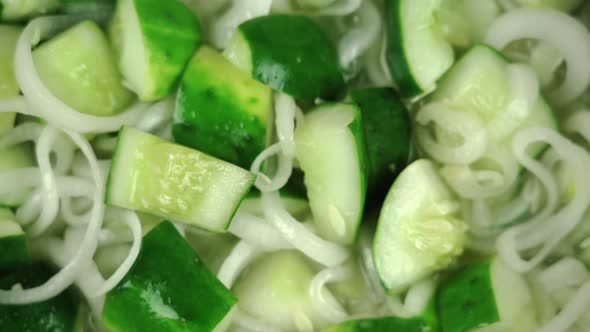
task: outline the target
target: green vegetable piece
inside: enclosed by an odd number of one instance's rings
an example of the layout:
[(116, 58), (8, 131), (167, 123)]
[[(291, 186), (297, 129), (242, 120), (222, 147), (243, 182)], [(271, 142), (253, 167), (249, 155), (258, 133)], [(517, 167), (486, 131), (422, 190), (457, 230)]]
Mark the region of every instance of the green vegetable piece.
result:
[(199, 150), (226, 161), (248, 169), (256, 157), (266, 147), (267, 124), (271, 115), (271, 100), (272, 96), (270, 88), (254, 80), (227, 60), (219, 53), (211, 48), (203, 45), (190, 62), (185, 72), (178, 91), (174, 118), (173, 135), (176, 142)]
[[(4, 25), (0, 25), (0, 99), (17, 96), (19, 93), (19, 87), (14, 75), (13, 63), (13, 59), (17, 41), (23, 28), (14, 26)], [(0, 136), (4, 135), (13, 128), (16, 116), (16, 113), (10, 112), (0, 113)]]
[(208, 270), (194, 251), (178, 232), (172, 223), (164, 221), (144, 236), (140, 253), (132, 268), (118, 286), (107, 294), (103, 312), (103, 321), (111, 332), (178, 331), (208, 332), (213, 330), (237, 301), (236, 297), (222, 285), (220, 281)]
[(17, 21), (43, 14), (47, 14), (58, 9), (60, 5), (59, 0), (0, 0), (0, 9), (1, 19), (5, 21)]
[[(26, 143), (25, 143), (4, 148), (0, 148), (0, 172), (14, 170), (20, 168), (35, 167), (36, 163), (32, 147)], [(0, 194), (0, 206), (11, 207), (15, 207), (21, 205), (26, 200), (29, 195), (31, 190), (28, 188), (23, 188), (10, 193)]]
[(129, 127), (124, 127), (120, 130), (117, 146), (109, 174), (105, 201), (109, 204), (153, 214), (162, 217), (200, 227), (209, 231), (224, 232), (236, 210), (254, 182), (254, 175), (246, 170), (198, 151), (166, 141), (160, 138)]
[(387, 317), (380, 318), (371, 318), (347, 321), (324, 329), (321, 332), (435, 332), (436, 330), (425, 320), (421, 318), (409, 318)]
[(339, 63), (336, 48), (318, 25), (308, 17), (289, 15), (271, 15), (256, 18), (242, 23), (237, 29), (224, 53), (229, 60), (248, 73), (254, 78), (276, 90), (281, 91), (305, 102), (311, 103), (317, 98), (328, 100), (335, 100), (342, 96), (345, 89), (345, 84)]
[(3, 271), (15, 268), (30, 262), (30, 257), (27, 245), (26, 237), (20, 225), (16, 221), (15, 217), (11, 210), (3, 208), (0, 208), (0, 270)]
[[(48, 332), (71, 332), (74, 326), (77, 306), (70, 291), (66, 290), (60, 294), (46, 301), (24, 305), (0, 305), (0, 330), (5, 331)], [(12, 288), (15, 284), (20, 283), (23, 288), (29, 288), (41, 285), (43, 283), (53, 275), (52, 269), (42, 264), (35, 264), (11, 272), (0, 279), (0, 288), (6, 290)]]
[(132, 94), (122, 84), (122, 79), (115, 64), (110, 47), (104, 34), (93, 21), (83, 21), (44, 43), (33, 51), (34, 62), (41, 79), (48, 89), (66, 104), (79, 112), (95, 115), (104, 116), (114, 115), (122, 111), (132, 100)]
[(411, 147), (411, 124), (408, 111), (394, 90), (390, 88), (366, 88), (350, 91), (350, 97), (358, 106), (361, 112), (362, 123), (367, 149), (368, 190), (369, 196), (366, 202), (381, 202), (395, 178), (405, 167), (409, 162)]
[(176, 0), (119, 0), (117, 4), (116, 12), (109, 28), (109, 33), (118, 56), (118, 65), (130, 87), (135, 91), (141, 100), (155, 100), (165, 97), (173, 90), (186, 64), (190, 59), (201, 39), (201, 31), (198, 19), (188, 7)]

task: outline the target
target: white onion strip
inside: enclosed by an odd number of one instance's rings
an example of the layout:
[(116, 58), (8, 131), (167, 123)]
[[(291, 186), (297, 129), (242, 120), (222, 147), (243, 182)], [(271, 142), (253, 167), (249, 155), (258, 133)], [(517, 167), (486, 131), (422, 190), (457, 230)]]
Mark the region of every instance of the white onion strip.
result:
[(232, 250), (219, 269), (216, 277), (229, 289), (232, 287), (235, 281), (245, 267), (255, 258), (259, 255), (260, 251), (258, 249), (244, 241), (240, 241)]
[(238, 211), (230, 224), (228, 231), (251, 245), (258, 247), (265, 250), (274, 250), (292, 248), (292, 247), (275, 228), (263, 219), (242, 211)]
[(29, 105), (24, 97), (19, 96), (17, 97), (8, 98), (4, 99), (0, 99), (0, 113), (7, 112), (15, 112), (29, 115), (33, 115), (29, 108)]
[(486, 38), (486, 42), (500, 50), (507, 46), (510, 42), (522, 39), (537, 39), (551, 44), (559, 49), (563, 53), (567, 66), (566, 76), (562, 85), (550, 94), (553, 100), (560, 105), (564, 105), (582, 94), (590, 83), (590, 64), (587, 60), (590, 56), (590, 33), (585, 26), (570, 15), (555, 10), (526, 8), (511, 10), (495, 20), (489, 29)]
[(381, 15), (375, 5), (370, 1), (365, 1), (362, 4), (358, 12), (358, 20), (357, 27), (354, 28), (345, 33), (340, 40), (338, 46), (338, 52), (341, 66), (344, 68), (348, 68), (354, 60), (364, 54), (377, 39), (381, 29)]
[(223, 15), (213, 22), (211, 29), (211, 33), (210, 38), (213, 45), (220, 49), (224, 49), (236, 29), (241, 23), (256, 17), (268, 15), (270, 11), (272, 3), (272, 0), (233, 0), (231, 7)]
[(587, 282), (577, 291), (575, 295), (565, 307), (554, 317), (537, 331), (539, 332), (545, 332), (566, 331), (585, 313), (590, 305), (590, 282)]
[(351, 274), (349, 269), (344, 266), (327, 267), (315, 275), (310, 284), (309, 293), (312, 300), (316, 306), (316, 310), (327, 320), (334, 323), (346, 319), (348, 315), (341, 305), (324, 286), (328, 283), (333, 282), (343, 281), (350, 277)]
[(41, 132), (44, 126), (38, 123), (32, 122), (25, 122), (14, 127), (11, 131), (4, 135), (0, 139), (0, 148), (4, 148), (29, 141), (36, 141), (40, 135)]

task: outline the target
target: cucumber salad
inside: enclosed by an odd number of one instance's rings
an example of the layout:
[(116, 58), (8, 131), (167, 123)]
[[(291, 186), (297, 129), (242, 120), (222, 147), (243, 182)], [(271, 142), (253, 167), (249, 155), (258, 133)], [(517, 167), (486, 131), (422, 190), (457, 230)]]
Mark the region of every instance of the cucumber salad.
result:
[(590, 328), (590, 2), (583, 0), (0, 0), (0, 331), (15, 332), (315, 332), (587, 332)]

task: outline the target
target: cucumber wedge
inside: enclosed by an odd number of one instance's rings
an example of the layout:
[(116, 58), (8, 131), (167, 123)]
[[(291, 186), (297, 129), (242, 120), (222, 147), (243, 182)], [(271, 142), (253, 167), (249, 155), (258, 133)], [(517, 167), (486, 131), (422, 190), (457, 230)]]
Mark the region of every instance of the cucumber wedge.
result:
[(171, 143), (150, 134), (128, 127), (123, 127), (120, 131), (117, 146), (109, 172), (105, 203), (129, 209), (133, 209), (196, 226), (215, 232), (224, 232), (240, 203), (251, 187), (254, 181), (254, 175), (248, 171), (195, 150)]
[(390, 88), (365, 88), (353, 90), (349, 93), (350, 97), (358, 106), (361, 112), (362, 124), (365, 139), (367, 143), (368, 198), (366, 202), (374, 202), (374, 204), (380, 204), (396, 176), (402, 171), (409, 162), (411, 147), (411, 123), (408, 111), (395, 91)]
[(13, 269), (30, 262), (30, 256), (27, 246), (26, 237), (20, 225), (16, 221), (14, 214), (8, 209), (0, 208), (0, 271), (4, 271), (8, 269)]
[[(20, 168), (34, 167), (36, 164), (35, 157), (31, 145), (25, 143), (5, 148), (0, 148), (0, 172), (12, 170)], [(5, 194), (0, 194), (0, 206), (11, 207), (16, 207), (24, 203), (31, 191), (29, 188), (23, 188), (17, 191)]]
[(267, 127), (270, 118), (272, 96), (270, 88), (256, 81), (223, 57), (224, 56), (211, 48), (203, 45), (191, 60), (184, 74), (178, 90), (174, 116), (173, 135), (176, 142), (189, 147), (194, 148), (226, 161), (248, 169), (256, 157), (266, 147)]
[(32, 17), (37, 15), (49, 13), (59, 8), (60, 4), (60, 0), (0, 0), (0, 18), (4, 21), (17, 21)]
[[(66, 290), (60, 294), (46, 301), (24, 305), (0, 305), (0, 331), (19, 331), (42, 332), (46, 331), (67, 332), (72, 331), (75, 323), (77, 303), (75, 301), (71, 290)], [(32, 265), (8, 272), (0, 277), (0, 288), (6, 290), (11, 289), (15, 284), (19, 284), (24, 288), (30, 288), (38, 286), (47, 281), (54, 273), (50, 267), (37, 263)]]
[(433, 90), (437, 81), (453, 63), (454, 57), (453, 49), (443, 34), (442, 26), (437, 17), (437, 13), (442, 1), (436, 0), (417, 1), (413, 0), (385, 0), (385, 27), (387, 41), (386, 56), (386, 61), (392, 77), (403, 96), (412, 97), (417, 96)]
[(259, 17), (245, 22), (238, 27), (224, 53), (228, 59), (257, 80), (276, 90), (285, 93), (310, 104), (317, 98), (328, 100), (335, 100), (342, 96), (346, 87), (338, 59), (336, 48), (319, 26), (308, 17), (291, 15), (277, 15)]
[(107, 116), (116, 114), (122, 111), (133, 99), (132, 93), (121, 85), (122, 79), (118, 71), (109, 45), (105, 35), (93, 21), (83, 21), (54, 37), (37, 48), (33, 52), (34, 63), (41, 79), (50, 91), (69, 106), (78, 111), (83, 113), (101, 116)]
[(198, 20), (191, 10), (179, 1), (143, 0), (119, 0), (117, 4), (115, 15), (109, 26), (109, 33), (118, 57), (119, 68), (131, 89), (139, 96), (140, 100), (156, 100), (164, 97), (172, 91), (184, 68), (197, 47), (201, 39), (201, 32)]
[(365, 157), (365, 149), (359, 110), (354, 104), (337, 103), (321, 105), (306, 115), (303, 124), (295, 130), (296, 156), (305, 175), (304, 179), (315, 224), (319, 233), (325, 238), (338, 243), (347, 245), (355, 242), (362, 216), (366, 190)]
[(458, 204), (438, 175), (432, 162), (421, 158), (409, 165), (398, 177), (392, 186), (381, 209), (373, 245), (373, 256), (376, 270), (384, 287), (390, 292), (399, 293), (407, 289), (411, 284), (424, 278), (439, 270), (446, 268), (462, 252), (466, 236), (466, 224), (455, 216)]
[(446, 332), (481, 331), (533, 331), (537, 329), (535, 306), (531, 293), (523, 277), (511, 270), (498, 257), (467, 265), (447, 278), (439, 288), (437, 295), (437, 306), (442, 329)]
[(238, 300), (206, 267), (194, 251), (178, 232), (172, 223), (164, 221), (144, 236), (140, 253), (132, 268), (118, 286), (107, 294), (103, 312), (103, 322), (111, 332), (152, 331), (212, 331)]
[[(0, 25), (0, 99), (17, 96), (19, 93), (19, 87), (14, 75), (13, 62), (13, 58), (18, 38), (22, 30), (20, 27), (5, 25)], [(16, 113), (8, 112), (0, 113), (0, 136), (4, 135), (14, 127)]]

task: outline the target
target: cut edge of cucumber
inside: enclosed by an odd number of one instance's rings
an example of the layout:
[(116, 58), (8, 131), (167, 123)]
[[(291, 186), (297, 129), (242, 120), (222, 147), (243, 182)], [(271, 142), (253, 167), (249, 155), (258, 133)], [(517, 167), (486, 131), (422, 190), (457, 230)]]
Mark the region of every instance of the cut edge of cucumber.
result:
[(245, 39), (242, 33), (239, 29), (236, 29), (223, 53), (226, 58), (237, 67), (251, 76), (253, 68), (251, 51), (250, 47), (248, 43)]

